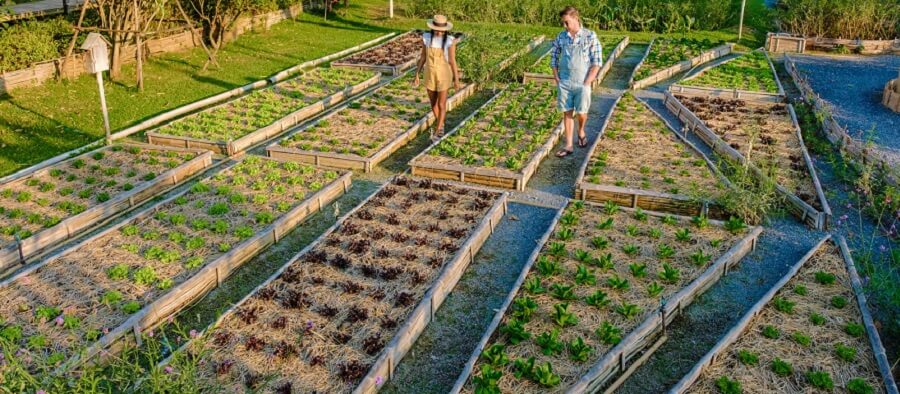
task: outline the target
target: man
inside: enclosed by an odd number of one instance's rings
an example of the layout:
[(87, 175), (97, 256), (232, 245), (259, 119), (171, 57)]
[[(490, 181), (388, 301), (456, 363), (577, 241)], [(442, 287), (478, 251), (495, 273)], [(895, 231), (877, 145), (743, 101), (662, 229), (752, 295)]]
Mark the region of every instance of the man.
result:
[(557, 157), (564, 157), (573, 153), (574, 149), (573, 137), (574, 121), (576, 116), (579, 122), (578, 137), (578, 147), (587, 147), (587, 138), (585, 132), (585, 125), (591, 102), (591, 87), (597, 76), (602, 65), (602, 50), (601, 45), (595, 33), (582, 27), (579, 17), (579, 11), (574, 7), (568, 6), (559, 13), (561, 22), (565, 29), (555, 38), (551, 51), (551, 65), (558, 88), (558, 109), (564, 112), (564, 124), (566, 143), (566, 147), (557, 153)]

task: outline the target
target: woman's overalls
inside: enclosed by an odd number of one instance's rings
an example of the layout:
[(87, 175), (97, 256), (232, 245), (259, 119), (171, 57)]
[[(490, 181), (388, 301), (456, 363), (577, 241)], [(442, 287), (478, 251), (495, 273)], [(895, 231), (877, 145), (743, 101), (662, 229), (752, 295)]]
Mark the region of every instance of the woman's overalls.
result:
[[(443, 44), (438, 48), (432, 47), (430, 42), (426, 42), (426, 59), (424, 76), (424, 83), (427, 90), (438, 92), (447, 91), (450, 89), (452, 80), (452, 69), (445, 55), (445, 49)], [(431, 37), (431, 40), (440, 40), (443, 42), (444, 37)]]

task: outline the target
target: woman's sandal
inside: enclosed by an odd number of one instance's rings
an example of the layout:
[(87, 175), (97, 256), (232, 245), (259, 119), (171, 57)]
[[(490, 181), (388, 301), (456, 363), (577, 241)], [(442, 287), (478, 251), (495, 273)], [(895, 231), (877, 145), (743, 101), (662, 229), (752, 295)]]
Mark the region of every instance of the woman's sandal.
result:
[(578, 146), (581, 147), (587, 147), (587, 137), (585, 136), (579, 136), (578, 139)]
[(565, 157), (574, 153), (574, 151), (563, 149), (565, 150), (558, 151), (556, 154), (557, 157), (561, 158)]

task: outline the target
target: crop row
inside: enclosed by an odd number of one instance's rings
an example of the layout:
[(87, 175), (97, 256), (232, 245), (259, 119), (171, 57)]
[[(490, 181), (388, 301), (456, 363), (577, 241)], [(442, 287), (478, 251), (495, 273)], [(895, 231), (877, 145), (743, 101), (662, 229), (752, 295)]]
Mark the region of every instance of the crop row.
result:
[(21, 348), (30, 368), (54, 367), (117, 328), (141, 309), (167, 294), (171, 288), (189, 279), (208, 263), (237, 247), (306, 199), (310, 194), (336, 179), (337, 173), (295, 163), (284, 163), (257, 157), (248, 157), (239, 163), (191, 187), (189, 191), (137, 217), (68, 250), (59, 257), (11, 279), (0, 286), (0, 331), (4, 339)]
[(680, 62), (691, 59), (710, 49), (722, 44), (721, 42), (715, 42), (708, 39), (701, 40), (686, 38), (669, 38), (665, 39), (657, 39), (652, 42), (651, 47), (646, 57), (639, 66), (636, 72), (634, 79), (637, 81), (644, 79), (653, 75)]
[(499, 197), (496, 193), (476, 191), (432, 182), (395, 178), (347, 218), (332, 232), (326, 234), (236, 307), (209, 334), (200, 351), (208, 362), (199, 372), (211, 384), (230, 391), (255, 390), (285, 392), (349, 392), (362, 380), (440, 273)]
[(22, 182), (11, 183), (0, 189), (0, 244), (6, 245), (18, 238), (25, 239), (43, 229), (52, 227), (68, 217), (76, 215), (156, 178), (159, 174), (176, 167), (196, 157), (199, 153), (152, 150), (131, 146), (116, 145), (52, 167), (33, 176)]
[(477, 392), (539, 392), (564, 389), (586, 374), (592, 366), (648, 317), (656, 312), (662, 300), (670, 297), (700, 275), (740, 238), (746, 227), (739, 219), (731, 220), (722, 225), (714, 224), (699, 216), (689, 222), (684, 218), (651, 216), (641, 210), (623, 211), (615, 204), (595, 205), (575, 201), (567, 207), (531, 268), (501, 322), (481, 354), (465, 390)]
[(499, 71), (501, 64), (519, 51), (532, 40), (533, 36), (518, 32), (511, 32), (488, 29), (479, 29), (466, 32), (465, 44), (460, 47), (457, 54), (459, 66), (462, 74), (467, 80), (475, 82), (483, 82), (492, 75)]
[(704, 71), (697, 76), (680, 81), (680, 85), (717, 88), (736, 89), (748, 91), (760, 91), (774, 94), (779, 92), (778, 85), (765, 53), (761, 51), (753, 51)]
[(306, 72), (297, 77), (269, 88), (258, 90), (234, 100), (165, 125), (157, 131), (162, 134), (214, 141), (232, 141), (265, 127), (298, 110), (367, 80), (376, 75), (371, 72), (339, 68), (317, 68)]

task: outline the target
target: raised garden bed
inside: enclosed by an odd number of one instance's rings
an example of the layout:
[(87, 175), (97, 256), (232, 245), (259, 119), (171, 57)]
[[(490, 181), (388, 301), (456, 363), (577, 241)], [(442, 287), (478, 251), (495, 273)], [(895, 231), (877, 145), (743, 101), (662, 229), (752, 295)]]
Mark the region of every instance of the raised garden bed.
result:
[(562, 133), (561, 113), (555, 110), (556, 100), (555, 89), (552, 85), (531, 83), (523, 84), (514, 83), (508, 86), (444, 137), (410, 162), (412, 174), (439, 179), (449, 179), (495, 187), (523, 190), (542, 159), (549, 154)]
[(139, 343), (141, 334), (179, 311), (217, 286), (234, 270), (261, 250), (280, 239), (309, 215), (342, 194), (350, 184), (350, 176), (296, 163), (286, 163), (254, 156), (247, 157), (215, 175), (119, 224), (108, 229), (0, 283), (0, 331), (16, 333), (13, 338), (5, 336), (14, 346), (26, 349), (20, 359), (29, 361), (28, 368), (66, 368), (82, 360), (91, 358), (133, 332)]
[[(629, 43), (629, 36), (597, 36), (604, 51), (608, 51), (609, 54), (602, 65), (595, 81), (593, 87), (599, 86), (603, 79), (612, 67), (615, 60), (622, 53)], [(555, 79), (553, 73), (550, 63), (550, 53), (548, 50), (529, 70), (524, 73), (523, 82), (555, 83)]]
[(654, 39), (650, 44), (644, 57), (635, 70), (630, 82), (631, 88), (637, 90), (650, 86), (681, 72), (686, 71), (696, 66), (729, 54), (733, 49), (733, 44), (723, 44), (706, 39), (700, 40), (685, 38), (671, 38), (669, 39)]
[(316, 68), (289, 80), (265, 89), (254, 91), (246, 95), (167, 124), (146, 134), (149, 143), (153, 144), (206, 149), (220, 154), (233, 155), (240, 153), (256, 144), (274, 137), (302, 122), (378, 83), (381, 75), (374, 72), (335, 68)]
[(211, 153), (194, 150), (153, 147), (134, 144), (126, 144), (107, 147), (77, 156), (0, 186), (0, 276), (49, 250), (63, 241), (70, 239), (176, 185), (212, 165)]
[(756, 50), (734, 58), (680, 81), (674, 85), (670, 86), (669, 90), (679, 95), (688, 96), (720, 97), (727, 98), (774, 102), (784, 102), (785, 94), (782, 86), (777, 76), (773, 65), (765, 50)]
[(422, 43), (422, 31), (411, 31), (396, 37), (382, 44), (351, 55), (332, 63), (331, 67), (344, 68), (349, 68), (373, 71), (395, 76), (415, 65), (421, 53)]
[(196, 346), (186, 345), (185, 350), (202, 354), (207, 363), (199, 371), (200, 378), (222, 390), (238, 392), (248, 390), (284, 392), (373, 392), (391, 377), (396, 366), (422, 332), (505, 211), (507, 195), (400, 177), (392, 180), (347, 215), (315, 242), (303, 250), (264, 283), (223, 315)]
[(616, 101), (611, 113), (605, 120), (600, 132), (600, 136), (591, 148), (588, 159), (582, 166), (574, 188), (576, 198), (599, 203), (610, 201), (619, 205), (689, 216), (706, 216), (716, 219), (726, 219), (728, 214), (714, 202), (729, 184), (710, 160), (692, 144), (674, 130), (648, 106), (627, 92)]
[(739, 165), (744, 165), (749, 154), (750, 160), (749, 166), (757, 176), (774, 181), (780, 194), (788, 200), (788, 209), (811, 226), (818, 229), (826, 228), (831, 213), (802, 137), (793, 107), (789, 104), (771, 103), (715, 98), (673, 96), (667, 91), (665, 101), (668, 109), (677, 116), (718, 154)]
[(465, 45), (461, 46), (457, 53), (457, 59), (460, 72), (465, 80), (475, 83), (484, 83), (501, 71), (505, 69), (520, 56), (530, 52), (544, 41), (544, 35), (534, 37), (526, 34), (488, 29), (479, 29), (472, 31), (466, 32)]
[(748, 229), (738, 219), (727, 222), (662, 215), (618, 207), (610, 202), (604, 206), (575, 201), (559, 213), (553, 229), (545, 235), (543, 245), (534, 253), (466, 365), (452, 392), (547, 392), (596, 392), (621, 372), (626, 375), (645, 358), (634, 359), (642, 353), (650, 353), (665, 336), (665, 327), (699, 294), (720, 278), (751, 249), (762, 229), (758, 227)]
[(742, 391), (800, 393), (838, 390), (853, 393), (898, 393), (885, 352), (867, 305), (862, 283), (843, 237), (836, 241), (826, 236), (759, 300), (670, 392), (677, 393), (707, 393), (718, 392), (737, 393)]

